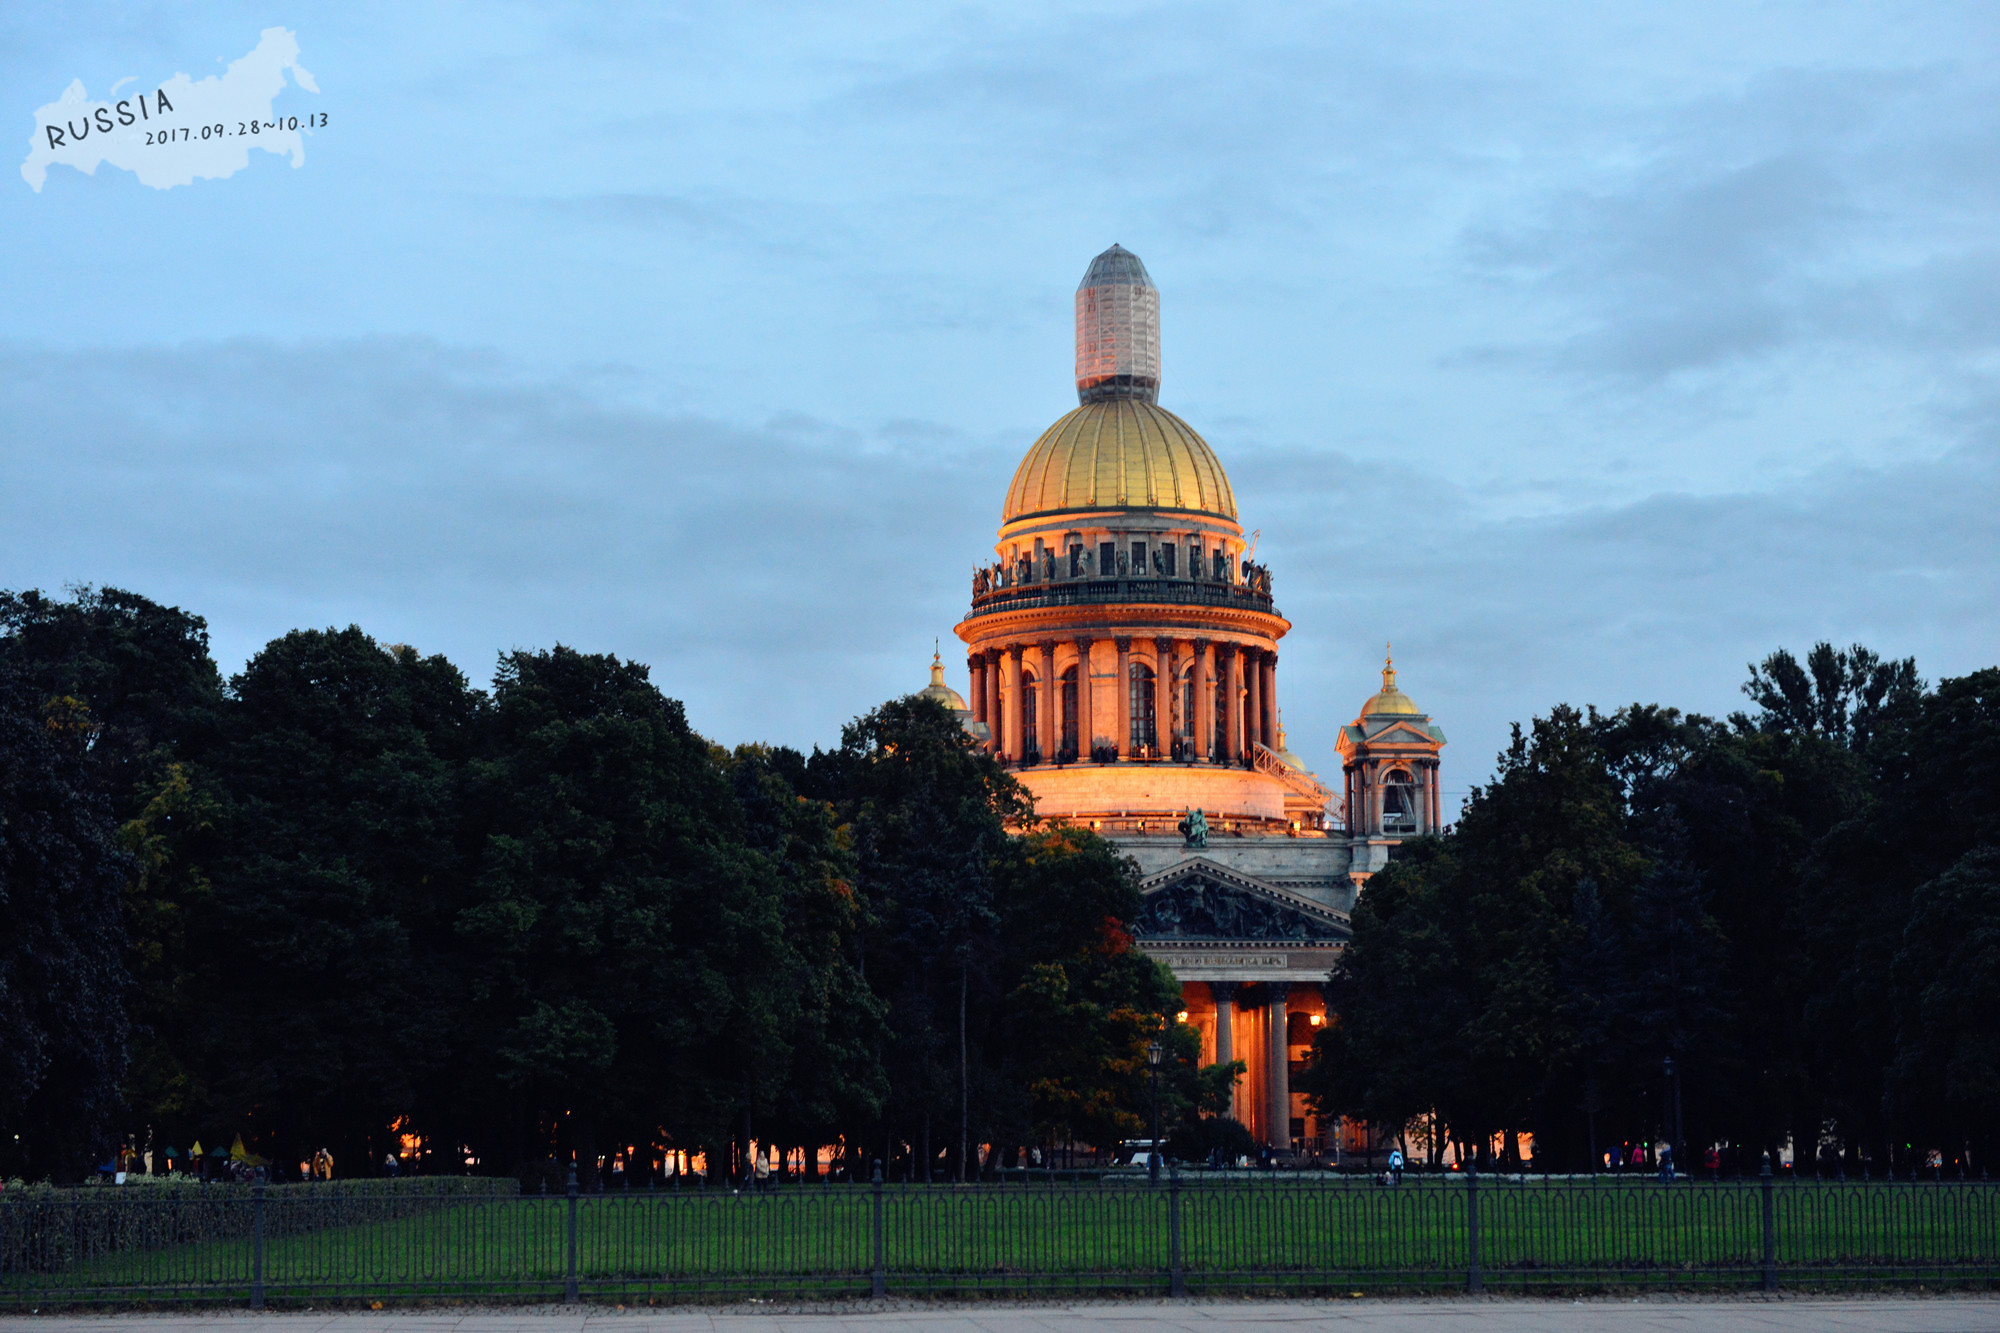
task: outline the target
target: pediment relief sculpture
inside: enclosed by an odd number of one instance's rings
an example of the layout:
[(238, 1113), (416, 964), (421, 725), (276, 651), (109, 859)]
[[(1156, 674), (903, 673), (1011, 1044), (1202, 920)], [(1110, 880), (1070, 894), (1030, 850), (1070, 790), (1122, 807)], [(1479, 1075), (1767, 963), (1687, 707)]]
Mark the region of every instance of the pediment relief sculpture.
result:
[(1136, 924), (1136, 936), (1145, 939), (1345, 941), (1349, 933), (1333, 921), (1204, 876), (1187, 876), (1146, 894)]

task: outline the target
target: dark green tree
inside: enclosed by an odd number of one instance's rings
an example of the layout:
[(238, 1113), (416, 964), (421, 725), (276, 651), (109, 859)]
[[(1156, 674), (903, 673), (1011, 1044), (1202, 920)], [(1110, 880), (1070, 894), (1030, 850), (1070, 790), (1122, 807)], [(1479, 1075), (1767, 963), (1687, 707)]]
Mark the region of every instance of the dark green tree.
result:
[(204, 619), (118, 588), (76, 589), (69, 600), (52, 599), (38, 591), (0, 592), (0, 663), (10, 664), (28, 686), (49, 698), (72, 698), (87, 704), (95, 727), (84, 763), (89, 782), (110, 799), (116, 819), (132, 819), (148, 802), (167, 762), (196, 752), (212, 730), (223, 693), (221, 677), (210, 655)]
[(121, 891), (132, 866), (117, 844), (109, 803), (90, 780), (86, 752), (98, 730), (87, 709), (72, 700), (49, 700), (45, 685), (0, 665), (0, 1174), (73, 1181), (107, 1155), (121, 1129), (118, 1084), (124, 1070), (128, 1030)]
[[(469, 968), (473, 1068), (490, 1072), (465, 1089), (499, 1109), (496, 1158), (539, 1157), (552, 1141), (587, 1167), (617, 1148), (647, 1147), (663, 1136), (679, 1148), (710, 1148), (717, 1168), (783, 1101), (806, 1000), (796, 951), (787, 946), (785, 863), (791, 834), (765, 829), (765, 848), (755, 848), (724, 757), (690, 728), (680, 704), (661, 695), (641, 665), (561, 648), (503, 657), (473, 789), (482, 827), (476, 883), (457, 925)], [(805, 865), (794, 896), (839, 897), (824, 868)], [(843, 905), (821, 901), (812, 905), (819, 931), (841, 928)], [(815, 843), (801, 859), (824, 858), (825, 847)]]
[(948, 1151), (951, 1173), (966, 1172), (977, 1119), (984, 1123), (994, 1096), (979, 1019), (991, 1014), (1002, 992), (994, 866), (1007, 849), (1007, 826), (1033, 817), (1026, 791), (990, 757), (975, 746), (954, 715), (931, 699), (913, 696), (891, 701), (845, 727), (839, 749), (813, 755), (806, 780), (813, 793), (834, 802), (852, 833), (867, 927), (860, 964), (871, 988), (888, 1007), (878, 1049), (892, 1089), (880, 1125), (855, 1128), (853, 1141), (881, 1144), (886, 1158), (900, 1141), (916, 1146), (915, 1172), (920, 1178), (932, 1172), (938, 1153)]
[(464, 769), (477, 735), (482, 701), (447, 660), (380, 644), (352, 626), (346, 630), (294, 631), (264, 647), (234, 680), (216, 740), (202, 769), (217, 802), (203, 863), (213, 883), (193, 923), (207, 965), (186, 1010), (191, 1026), (164, 1037), (200, 1069), (209, 1102), (175, 1133), (216, 1139), (234, 1131), (282, 1162), (294, 1162), (322, 1145), (354, 1164), (379, 1162), (391, 1121), (425, 1110), (426, 1087), (444, 1069), (464, 1016), (450, 950), (454, 917), (469, 874), (461, 833)]
[(1005, 991), (996, 1038), (1000, 1085), (1014, 1093), (1012, 1104), (993, 1108), (992, 1130), (1012, 1140), (1051, 1144), (1074, 1141), (1106, 1146), (1147, 1133), (1150, 1102), (1148, 1047), (1156, 1040), (1162, 1044), (1162, 1118), (1167, 1133), (1214, 1099), (1215, 1073), (1203, 1080), (1198, 1032), (1176, 1021), (1182, 990), (1170, 971), (1135, 948), (1129, 927), (1140, 906), (1137, 866), (1098, 834), (1071, 826), (1056, 826), (1014, 839), (996, 870), (1001, 955), (999, 969)]

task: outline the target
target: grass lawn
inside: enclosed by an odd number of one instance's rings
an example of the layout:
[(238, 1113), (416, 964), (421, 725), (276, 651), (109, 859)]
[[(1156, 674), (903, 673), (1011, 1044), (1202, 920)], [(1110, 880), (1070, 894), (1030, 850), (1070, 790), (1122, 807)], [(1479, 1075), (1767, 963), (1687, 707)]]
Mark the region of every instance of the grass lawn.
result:
[[(795, 1186), (752, 1195), (669, 1191), (585, 1197), (578, 1202), (578, 1280), (587, 1295), (642, 1299), (749, 1293), (866, 1294), (873, 1262), (873, 1196), (868, 1188)], [(1183, 1266), (1191, 1290), (1462, 1286), (1468, 1257), (1464, 1179), (1412, 1178), (1392, 1189), (1357, 1180), (1235, 1180), (1184, 1185), (1179, 1194)], [(1171, 1191), (1121, 1182), (1103, 1185), (891, 1186), (884, 1190), (883, 1247), (891, 1291), (1163, 1290), (1170, 1264)], [(1488, 1286), (1755, 1285), (1761, 1271), (1762, 1203), (1758, 1184), (1659, 1184), (1607, 1178), (1600, 1181), (1480, 1181), (1480, 1254)], [(451, 1199), (413, 1215), (316, 1228), (309, 1197), (266, 1200), (264, 1278), (270, 1299), (471, 1295), (546, 1298), (561, 1294), (568, 1269), (566, 1198)], [(1797, 1184), (1774, 1187), (1777, 1262), (1787, 1282), (2000, 1279), (2000, 1184)], [(100, 1254), (53, 1273), (0, 1276), (0, 1301), (46, 1301), (84, 1292), (233, 1301), (248, 1294), (254, 1247), (240, 1237)]]

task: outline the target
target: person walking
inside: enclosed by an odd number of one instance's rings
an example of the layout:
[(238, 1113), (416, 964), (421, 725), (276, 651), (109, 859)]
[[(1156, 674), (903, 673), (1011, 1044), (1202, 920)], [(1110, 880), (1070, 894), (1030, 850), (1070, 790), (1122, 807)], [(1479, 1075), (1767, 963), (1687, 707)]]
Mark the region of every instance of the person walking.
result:
[(1399, 1147), (1391, 1150), (1389, 1157), (1389, 1170), (1394, 1183), (1400, 1186), (1405, 1161), (1404, 1156)]

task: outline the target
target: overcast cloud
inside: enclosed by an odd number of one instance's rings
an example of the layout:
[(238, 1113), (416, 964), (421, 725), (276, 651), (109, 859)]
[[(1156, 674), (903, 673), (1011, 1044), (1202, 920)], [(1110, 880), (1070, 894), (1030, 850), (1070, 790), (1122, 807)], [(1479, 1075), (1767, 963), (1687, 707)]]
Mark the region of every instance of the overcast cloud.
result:
[(1393, 638), (1404, 685), (1448, 730), (1448, 786), (1481, 780), (1510, 723), (1562, 701), (1735, 708), (1745, 663), (1777, 646), (1861, 640), (1939, 677), (1994, 663), (2000, 476), (2000, 26), (1990, 5), (1116, 7), (498, 7), (261, 5), (41, 6), (0, 17), (0, 109), (21, 128), (74, 77), (99, 97), (120, 77), (203, 76), (277, 22), (295, 29), (332, 124), (307, 141), (305, 167), (258, 161), (235, 177), (160, 193), (113, 169), (0, 191), (0, 587), (115, 582), (208, 615), (226, 670), (290, 627), (347, 623), (451, 657), (482, 682), (499, 650), (561, 642), (642, 659), (717, 740), (829, 744), (846, 718), (921, 683), (933, 637), (949, 642), (1016, 460), (1069, 404), (1070, 294), (1090, 256), (1116, 239), (1142, 254), (1163, 292), (1164, 400), (1220, 452), (1291, 620), (1279, 685), (1294, 746), (1323, 771)]

